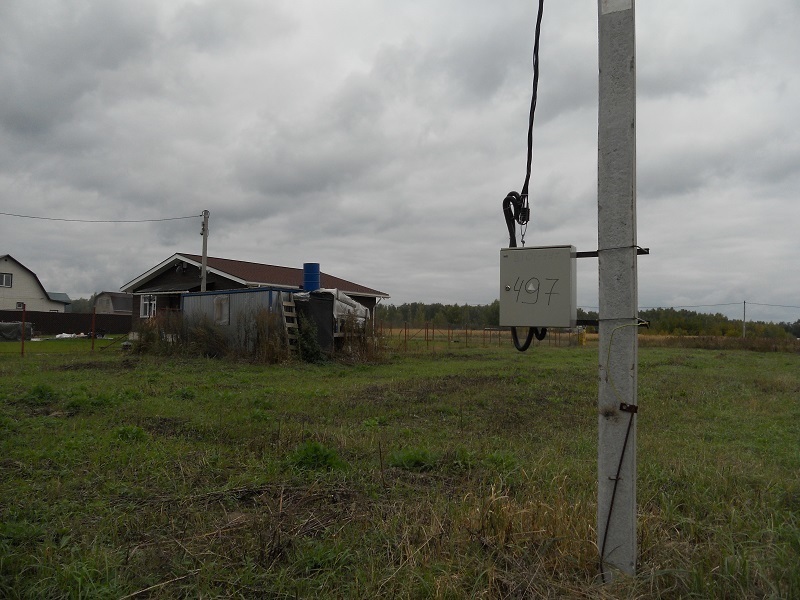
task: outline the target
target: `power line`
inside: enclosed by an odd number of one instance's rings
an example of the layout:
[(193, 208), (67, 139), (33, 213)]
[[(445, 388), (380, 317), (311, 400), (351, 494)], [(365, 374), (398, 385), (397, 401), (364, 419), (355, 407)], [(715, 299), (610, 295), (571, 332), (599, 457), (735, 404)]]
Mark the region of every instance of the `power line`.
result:
[[(639, 310), (672, 309), (699, 308), (711, 307), (734, 306), (742, 307), (744, 302), (732, 302), (730, 303), (707, 304), (695, 305), (670, 305), (648, 306), (639, 306)], [(784, 305), (761, 303), (747, 301), (747, 306), (755, 306), (792, 309), (800, 309), (800, 306), (790, 305)], [(591, 309), (599, 309), (599, 306), (581, 305), (582, 310)]]
[(642, 306), (638, 308), (642, 309), (678, 308), (697, 308), (706, 307), (729, 306), (741, 306), (743, 302), (734, 302), (730, 303), (709, 304), (695, 305), (682, 305), (660, 306)]
[(766, 304), (751, 302), (747, 302), (748, 306), (752, 305), (755, 306), (761, 306), (781, 308), (800, 309), (800, 306), (784, 305), (770, 304)]
[(121, 220), (102, 220), (80, 219), (58, 218), (24, 215), (10, 213), (0, 212), (0, 215), (21, 218), (52, 221), (86, 223), (134, 223), (157, 222), (177, 220), (190, 219), (201, 217), (204, 215), (194, 215), (178, 217), (151, 219)]

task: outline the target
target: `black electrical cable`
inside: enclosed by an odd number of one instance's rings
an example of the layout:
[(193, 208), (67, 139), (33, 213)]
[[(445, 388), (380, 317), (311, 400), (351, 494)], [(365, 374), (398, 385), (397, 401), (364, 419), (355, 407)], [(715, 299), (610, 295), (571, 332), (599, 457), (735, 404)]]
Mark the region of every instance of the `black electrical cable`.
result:
[(190, 219), (201, 217), (204, 215), (194, 215), (179, 217), (148, 219), (122, 220), (102, 220), (84, 219), (62, 218), (35, 216), (16, 214), (12, 213), (0, 212), (0, 215), (21, 218), (52, 221), (84, 223), (100, 223), (104, 224), (119, 223), (138, 223), (159, 222)]
[[(509, 234), (509, 248), (517, 247), (515, 228), (515, 222), (522, 226), (522, 240), (524, 246), (524, 236), (530, 217), (528, 194), (532, 163), (533, 129), (538, 93), (539, 67), (539, 46), (544, 0), (539, 0), (533, 52), (533, 76), (532, 93), (527, 136), (527, 152), (526, 175), (521, 193), (515, 191), (509, 192), (503, 201), (503, 210)], [(523, 352), (528, 349), (534, 336), (540, 341), (544, 339), (547, 333), (547, 328), (530, 327), (524, 344), (519, 343), (516, 327), (511, 327), (512, 340), (516, 349)]]
[(539, 68), (539, 44), (544, 0), (539, 0), (539, 4), (536, 23), (533, 53), (533, 73), (532, 96), (529, 117), (527, 144), (527, 162), (526, 177), (520, 194), (527, 207), (528, 199), (528, 190), (531, 173), (532, 155), (533, 128), (538, 92)]
[(606, 545), (616, 496), (624, 459), (635, 415), (635, 411), (631, 411), (630, 417), (625, 436), (619, 461), (612, 491), (612, 495), (609, 506), (604, 533), (600, 549), (599, 568), (603, 583), (606, 583), (604, 566)]
[(520, 218), (520, 212), (523, 207), (523, 203), (521, 199), (520, 194), (515, 191), (510, 191), (503, 201), (503, 210), (509, 234), (509, 247), (517, 247), (515, 227), (515, 222), (518, 222)]

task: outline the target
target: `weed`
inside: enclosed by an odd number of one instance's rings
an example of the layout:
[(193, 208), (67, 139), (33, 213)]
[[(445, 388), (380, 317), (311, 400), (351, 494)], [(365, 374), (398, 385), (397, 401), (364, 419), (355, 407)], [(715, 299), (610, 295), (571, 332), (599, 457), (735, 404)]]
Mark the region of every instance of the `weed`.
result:
[(294, 468), (300, 470), (320, 471), (323, 470), (338, 470), (345, 467), (346, 463), (340, 459), (336, 451), (325, 446), (319, 442), (311, 440), (306, 442), (295, 449), (293, 453), (289, 456), (289, 464)]
[(34, 406), (41, 406), (53, 404), (59, 400), (60, 400), (60, 396), (53, 387), (46, 384), (37, 384), (23, 397), (22, 401), (26, 404)]
[(376, 417), (370, 417), (362, 421), (362, 425), (366, 428), (383, 427), (387, 426), (390, 420), (385, 416), (378, 416)]
[(114, 433), (115, 438), (123, 442), (140, 442), (147, 439), (147, 433), (141, 428), (137, 426), (121, 426), (116, 429)]
[(390, 466), (410, 471), (424, 472), (433, 470), (436, 466), (438, 461), (438, 457), (426, 448), (406, 448), (404, 449), (395, 451), (390, 454), (388, 460), (389, 467)]
[(180, 400), (192, 400), (196, 398), (196, 393), (194, 389), (184, 387), (177, 390), (173, 393), (173, 397)]
[(274, 415), (264, 410), (256, 408), (252, 411), (251, 416), (251, 420), (259, 422), (271, 422), (275, 420)]

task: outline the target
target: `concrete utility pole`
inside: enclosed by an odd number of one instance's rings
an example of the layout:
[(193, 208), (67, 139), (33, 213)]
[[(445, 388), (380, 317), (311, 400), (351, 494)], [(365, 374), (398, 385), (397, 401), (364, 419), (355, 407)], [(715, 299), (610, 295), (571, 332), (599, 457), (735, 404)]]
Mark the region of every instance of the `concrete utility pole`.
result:
[(636, 426), (638, 347), (637, 332), (638, 318), (636, 208), (635, 81), (635, 47), (634, 0), (598, 0), (599, 24), (599, 117), (598, 140), (599, 360), (598, 535), (601, 573), (605, 582), (610, 581), (615, 570), (627, 575), (635, 575), (637, 554), (636, 541)]
[(208, 210), (204, 210), (202, 214), (203, 218), (203, 224), (201, 233), (203, 237), (201, 265), (201, 281), (200, 292), (206, 292), (207, 273), (207, 246), (209, 230), (209, 219), (210, 213)]

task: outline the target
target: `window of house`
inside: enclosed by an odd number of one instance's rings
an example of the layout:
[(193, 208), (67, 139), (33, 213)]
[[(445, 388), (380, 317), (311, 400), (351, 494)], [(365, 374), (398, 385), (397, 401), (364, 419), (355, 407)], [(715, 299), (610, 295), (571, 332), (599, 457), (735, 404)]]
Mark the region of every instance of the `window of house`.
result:
[(229, 295), (221, 295), (214, 298), (214, 317), (216, 325), (230, 325), (230, 299)]
[(25, 307), (25, 303), (21, 302), (17, 302), (16, 305), (16, 309), (19, 310), (23, 310)]
[(12, 274), (8, 273), (0, 273), (0, 287), (12, 287)]
[(155, 316), (156, 312), (156, 295), (141, 295), (140, 314), (140, 318), (149, 318)]

